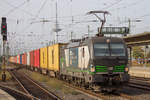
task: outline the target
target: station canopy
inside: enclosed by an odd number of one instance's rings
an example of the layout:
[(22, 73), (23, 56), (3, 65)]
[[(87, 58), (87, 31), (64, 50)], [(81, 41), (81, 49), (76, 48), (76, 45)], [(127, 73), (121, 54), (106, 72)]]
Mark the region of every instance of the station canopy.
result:
[(124, 37), (123, 38), (128, 46), (128, 47), (133, 46), (139, 46), (150, 45), (150, 32), (146, 32), (142, 33), (133, 35), (129, 35)]

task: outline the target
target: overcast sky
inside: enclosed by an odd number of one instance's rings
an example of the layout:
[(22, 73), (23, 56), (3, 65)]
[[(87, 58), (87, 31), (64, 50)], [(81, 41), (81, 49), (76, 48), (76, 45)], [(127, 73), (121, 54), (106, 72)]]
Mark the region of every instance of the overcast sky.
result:
[[(81, 37), (86, 35), (88, 31), (88, 24), (90, 27), (90, 35), (96, 34), (97, 30), (97, 27), (101, 26), (99, 22), (89, 22), (92, 20), (96, 20), (96, 17), (92, 15), (86, 15), (86, 13), (92, 10), (105, 10), (110, 12), (110, 15), (107, 15), (107, 21), (105, 25), (106, 26), (128, 26), (128, 19), (131, 19), (131, 34), (135, 34), (140, 33), (147, 31), (150, 31), (150, 10), (149, 3), (150, 5), (150, 0), (57, 0), (58, 12), (58, 21), (59, 27), (62, 31), (59, 32), (59, 37), (58, 35), (59, 42), (67, 42), (70, 38), (71, 31), (73, 34), (72, 33), (73, 38), (81, 38)], [(56, 12), (56, 0), (0, 0), (0, 17), (7, 17), (8, 31), (8, 41), (12, 50), (12, 53), (28, 51), (28, 50), (32, 50), (36, 48), (39, 48), (43, 46), (46, 46), (49, 41), (51, 41), (55, 40), (55, 36), (56, 36), (55, 32), (52, 30), (55, 28)], [(135, 22), (136, 19), (141, 20), (141, 22)], [(50, 22), (42, 22), (43, 19)]]

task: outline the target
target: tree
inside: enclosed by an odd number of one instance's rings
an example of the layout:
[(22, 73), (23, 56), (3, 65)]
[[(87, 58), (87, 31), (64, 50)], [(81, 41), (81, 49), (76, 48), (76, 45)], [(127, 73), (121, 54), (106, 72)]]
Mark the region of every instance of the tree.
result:
[(144, 58), (144, 51), (141, 46), (137, 46), (133, 47), (133, 56), (135, 59), (140, 58)]

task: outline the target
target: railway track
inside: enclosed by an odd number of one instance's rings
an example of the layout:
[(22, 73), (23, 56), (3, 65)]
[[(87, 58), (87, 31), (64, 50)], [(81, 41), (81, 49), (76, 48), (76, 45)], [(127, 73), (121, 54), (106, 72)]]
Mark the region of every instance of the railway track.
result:
[[(15, 70), (11, 70), (13, 71), (9, 71), (12, 76), (18, 83), (22, 88), (23, 92), (27, 94), (28, 95), (34, 96), (35, 97), (39, 100), (62, 100), (61, 98), (57, 96), (53, 93), (47, 90), (40, 85), (29, 77), (24, 74), (19, 72)], [(33, 98), (29, 99), (32, 100), (36, 100)]]
[(64, 83), (66, 87), (70, 87), (78, 91), (91, 96), (97, 99), (99, 98), (105, 100), (112, 100), (110, 99), (114, 96), (117, 98), (121, 98), (121, 100), (138, 100), (138, 99), (129, 95), (122, 93), (116, 93), (109, 95), (111, 94), (106, 94), (106, 95), (102, 93), (98, 92), (95, 92), (90, 90), (86, 90), (86, 89), (75, 86), (66, 82), (64, 82)]
[[(84, 93), (88, 94), (95, 97), (100, 98), (104, 100), (111, 100), (111, 99), (113, 96), (113, 95), (118, 96), (115, 98), (119, 97), (123, 98), (120, 100), (125, 100), (123, 99), (128, 100), (141, 100), (137, 98), (129, 95), (129, 94), (124, 93), (120, 91), (115, 93), (113, 93), (112, 92), (112, 97), (108, 95), (104, 95), (103, 93), (96, 93), (92, 91), (84, 89), (85, 88), (81, 88), (73, 85), (66, 82), (65, 81), (66, 86), (67, 86), (80, 91)], [(144, 79), (136, 77), (137, 78), (133, 78), (130, 80), (133, 80), (129, 82), (128, 86), (144, 90), (149, 91), (150, 91), (150, 79)]]
[[(97, 91), (97, 93), (90, 90), (85, 90), (87, 89), (81, 88), (79, 87), (68, 83), (63, 81), (63, 82), (67, 88), (68, 87), (69, 87), (83, 93), (84, 94), (89, 95), (97, 99), (99, 98), (103, 100), (111, 100), (111, 98), (115, 96), (117, 98), (123, 98), (120, 100), (124, 99), (122, 100), (126, 99), (124, 100), (138, 100), (138, 99), (127, 94), (123, 93), (119, 92), (121, 93), (117, 93), (109, 95), (110, 94), (106, 95), (104, 94), (99, 92), (99, 94)], [(16, 79), (17, 81), (17, 79), (21, 79), (17, 77), (16, 76), (15, 74), (19, 73), (16, 71), (11, 71), (10, 73), (12, 73), (12, 76), (17, 78)], [(28, 75), (24, 73), (22, 74), (30, 80), (30, 79)], [(38, 97), (32, 93), (33, 95), (34, 96), (38, 98), (40, 97)], [(22, 84), (25, 89), (27, 88), (23, 85), (25, 84)], [(25, 83), (24, 82), (20, 82), (19, 80), (18, 81), (21, 83)], [(20, 73), (17, 75), (21, 76)], [(26, 92), (26, 90), (24, 90), (22, 91)], [(23, 77), (22, 79), (21, 77), (22, 81), (23, 81)], [(27, 94), (31, 94), (29, 93), (31, 92), (27, 93)], [(54, 100), (59, 100), (57, 99), (56, 99)], [(29, 91), (28, 89), (27, 91)], [(39, 92), (38, 94), (40, 94)], [(43, 98), (42, 100), (44, 100)], [(48, 98), (47, 100), (49, 100)]]
[(150, 78), (139, 77), (133, 76), (129, 79), (134, 80), (142, 81), (149, 82), (150, 84)]
[(150, 79), (141, 78), (137, 77), (132, 77), (129, 82), (128, 85), (128, 86), (140, 89), (148, 91), (150, 91)]
[(34, 99), (32, 100), (37, 100), (37, 98), (22, 92), (14, 89), (0, 84), (0, 88), (8, 93), (12, 96), (17, 100), (29, 100)]
[[(107, 95), (103, 94), (105, 93), (95, 92), (94, 91), (85, 89), (74, 85), (67, 82), (63, 81), (64, 86), (74, 89), (82, 93), (90, 96), (98, 100), (100, 99), (105, 100), (111, 100), (111, 96), (115, 96), (117, 98), (123, 98), (120, 100), (138, 100), (138, 99), (129, 95), (123, 93), (119, 93), (112, 95), (114, 94), (110, 95), (109, 94)], [(26, 74), (25, 72), (24, 74)], [(113, 100), (115, 100), (114, 98)]]
[[(103, 94), (105, 93), (95, 92), (94, 91), (85, 89), (77, 86), (76, 87), (74, 83), (74, 85), (64, 81), (63, 82), (65, 86), (76, 90), (84, 94), (92, 96), (92, 97), (97, 99), (98, 100), (100, 99), (105, 100), (111, 100), (111, 95), (112, 97), (115, 96), (117, 98), (121, 98), (119, 97), (123, 98), (120, 100), (140, 100), (136, 98), (131, 96), (124, 93), (117, 93), (110, 95), (109, 94), (107, 95)], [(114, 98), (113, 100), (115, 100)]]

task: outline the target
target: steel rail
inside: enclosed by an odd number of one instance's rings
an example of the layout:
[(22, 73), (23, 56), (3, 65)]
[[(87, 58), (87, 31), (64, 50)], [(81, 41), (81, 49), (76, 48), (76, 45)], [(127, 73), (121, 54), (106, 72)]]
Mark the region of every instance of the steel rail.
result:
[(150, 86), (149, 86), (145, 84), (136, 83), (132, 82), (129, 82), (128, 85), (130, 87), (132, 87), (145, 90), (148, 91), (150, 91)]
[[(110, 100), (110, 97), (106, 96), (101, 93), (96, 93), (92, 91), (81, 88), (68, 83), (64, 81), (63, 82), (66, 86), (77, 90), (78, 91), (80, 91), (86, 94), (90, 95), (94, 97), (100, 98), (106, 100)], [(33, 82), (33, 84), (37, 85), (38, 87), (47, 92), (48, 92), (50, 91), (43, 89), (45, 88), (40, 88), (42, 87), (38, 84), (36, 83), (38, 82), (34, 82), (36, 81), (32, 79), (25, 73), (23, 74), (22, 72), (21, 74), (25, 75), (23, 76), (27, 78), (25, 79), (27, 79)], [(120, 93), (116, 95), (118, 95), (118, 96), (131, 100), (139, 100), (136, 98), (123, 93)], [(54, 96), (55, 98), (55, 93)], [(57, 99), (60, 100), (62, 99)]]
[(92, 96), (97, 97), (104, 100), (110, 100), (110, 98), (99, 93), (95, 93), (89, 90), (84, 89), (76, 86), (74, 86), (68, 83), (63, 81), (66, 87), (73, 88), (74, 89), (82, 92)]
[(123, 93), (119, 93), (120, 96), (126, 98), (130, 100), (139, 100), (139, 99), (128, 95)]
[[(42, 92), (48, 95), (46, 96), (48, 96), (54, 100), (62, 100), (62, 99), (53, 93), (45, 89), (32, 79), (27, 75), (24, 73), (20, 73), (15, 70), (10, 70), (13, 72), (10, 72), (12, 75), (14, 77), (16, 78), (17, 81), (17, 82), (21, 83), (24, 83), (20, 81), (19, 82), (19, 78), (18, 80), (17, 77), (15, 77), (15, 75), (13, 75), (14, 74), (16, 74), (20, 76), (23, 76), (24, 79), (29, 81), (30, 83), (31, 81), (31, 85), (32, 84), (37, 87), (39, 87), (37, 88), (41, 90), (41, 92), (44, 91)], [(26, 87), (22, 84), (21, 87), (22, 87), (26, 90), (25, 91), (29, 88), (24, 88)], [(28, 91), (27, 95), (28, 94), (32, 95), (28, 90), (27, 93)], [(15, 72), (14, 73), (14, 71), (15, 71)]]
[(38, 87), (46, 93), (53, 97), (54, 99), (59, 100), (63, 100), (55, 94), (49, 91), (41, 86), (36, 82), (28, 76), (25, 74), (23, 74), (24, 77)]
[[(75, 86), (72, 85), (66, 82), (63, 83), (68, 87), (71, 87), (72, 88), (80, 91), (92, 96), (105, 100), (110, 100), (110, 96), (109, 98), (106, 94), (106, 97), (104, 94), (100, 93), (96, 93), (92, 91), (88, 90)], [(123, 93), (118, 93), (117, 96), (119, 96), (123, 98), (125, 98), (131, 100), (139, 100), (136, 98)]]
[(21, 87), (25, 93), (30, 94), (25, 88), (21, 82), (19, 81), (13, 73), (14, 72), (8, 71), (11, 75), (17, 82)]
[(10, 87), (6, 86), (0, 84), (0, 88), (5, 91), (11, 95), (15, 98), (17, 99), (15, 100), (31, 100), (32, 97), (34, 100), (39, 100), (39, 99), (35, 97), (30, 95), (18, 90), (14, 89)]
[(140, 81), (149, 82), (150, 84), (150, 78), (139, 77), (135, 77), (135, 75), (133, 78), (133, 76), (129, 79), (131, 80), (135, 80)]
[[(81, 92), (85, 94), (87, 94), (96, 98), (100, 98), (104, 100), (110, 100), (110, 96), (109, 98), (106, 94), (106, 96), (102, 93), (96, 93), (92, 91), (84, 89), (85, 88), (81, 88), (68, 83), (68, 82), (63, 81), (63, 82), (67, 88), (68, 87), (69, 87)], [(119, 93), (118, 96), (131, 100), (139, 100), (137, 98), (127, 95), (128, 94)], [(25, 76), (30, 78), (29, 79), (31, 78), (27, 75)], [(62, 81), (62, 80), (61, 79), (61, 81)]]
[(144, 79), (146, 78), (132, 77), (129, 82), (128, 85), (128, 86), (141, 89), (148, 91), (150, 91), (150, 79), (148, 78)]

